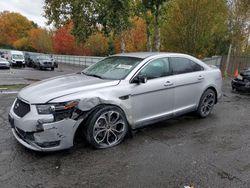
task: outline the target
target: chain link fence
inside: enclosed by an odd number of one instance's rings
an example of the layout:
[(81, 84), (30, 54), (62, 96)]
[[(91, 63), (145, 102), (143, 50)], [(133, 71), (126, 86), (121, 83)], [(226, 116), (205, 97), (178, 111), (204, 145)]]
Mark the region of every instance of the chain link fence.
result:
[[(101, 60), (106, 57), (87, 56), (82, 56), (64, 55), (52, 55), (55, 60), (59, 63), (64, 63), (78, 65), (82, 66), (86, 66), (86, 67), (97, 62)], [(208, 58), (204, 58), (202, 61), (209, 65), (213, 65), (218, 67), (220, 68), (222, 57), (223, 56), (215, 56)]]
[(80, 56), (64, 55), (52, 55), (53, 59), (58, 63), (61, 64), (59, 63), (64, 63), (76, 65), (83, 66), (87, 67), (103, 59), (105, 57), (88, 56)]
[[(75, 65), (87, 67), (101, 60), (106, 57), (88, 56), (80, 56), (68, 55), (50, 54), (50, 55), (58, 64), (62, 63)], [(213, 65), (218, 67), (221, 68), (222, 56), (212, 56), (214, 57), (204, 58), (202, 61), (209, 65)], [(0, 49), (0, 52), (8, 52), (9, 50), (4, 49)]]
[(213, 65), (219, 68), (221, 67), (222, 56), (215, 56), (208, 58), (204, 58), (202, 61), (207, 64), (209, 65)]

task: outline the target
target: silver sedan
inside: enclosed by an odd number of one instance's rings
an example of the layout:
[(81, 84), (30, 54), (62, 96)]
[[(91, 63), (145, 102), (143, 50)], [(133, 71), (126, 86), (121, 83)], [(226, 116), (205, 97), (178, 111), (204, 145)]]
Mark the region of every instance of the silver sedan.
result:
[(0, 58), (0, 68), (5, 68), (9, 69), (10, 68), (10, 64), (6, 59), (2, 58)]
[(199, 60), (189, 55), (173, 53), (125, 53), (108, 57), (79, 73), (57, 77), (39, 82), (29, 86), (20, 91), (10, 110), (9, 119), (15, 138), (24, 146), (31, 149), (41, 151), (53, 151), (73, 147), (75, 135), (83, 135), (91, 145), (96, 148), (108, 148), (116, 145), (123, 141), (126, 135), (131, 131), (143, 126), (191, 112), (195, 112), (202, 118), (208, 117), (221, 95), (222, 78), (220, 70), (215, 67), (211, 67)]

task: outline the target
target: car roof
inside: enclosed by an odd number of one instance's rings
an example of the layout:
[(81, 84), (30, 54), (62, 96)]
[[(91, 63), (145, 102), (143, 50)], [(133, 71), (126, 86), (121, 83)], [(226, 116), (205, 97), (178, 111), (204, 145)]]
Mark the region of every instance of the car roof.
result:
[(177, 53), (161, 52), (133, 52), (129, 53), (123, 53), (112, 55), (115, 56), (119, 56), (130, 57), (134, 57), (143, 59), (147, 58), (151, 56), (168, 54), (169, 55), (187, 55), (185, 54)]
[(130, 53), (123, 53), (112, 55), (115, 56), (121, 56), (130, 57), (134, 57), (144, 59), (148, 57), (160, 54), (162, 52), (132, 52)]

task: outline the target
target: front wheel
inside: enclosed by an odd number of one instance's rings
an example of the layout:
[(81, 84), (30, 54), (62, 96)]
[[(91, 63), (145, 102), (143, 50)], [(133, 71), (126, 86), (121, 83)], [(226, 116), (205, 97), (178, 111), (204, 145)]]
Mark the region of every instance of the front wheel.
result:
[(201, 117), (204, 118), (208, 116), (211, 112), (215, 104), (216, 99), (216, 95), (214, 91), (211, 89), (207, 89), (203, 94), (200, 100), (199, 105), (197, 110), (197, 114)]
[(102, 148), (109, 148), (114, 146), (117, 145), (123, 141), (128, 131), (128, 124), (125, 115), (122, 110), (121, 111), (118, 107), (110, 106), (106, 106), (93, 112), (93, 114), (87, 122), (87, 126), (85, 134), (88, 142), (94, 147), (99, 149)]

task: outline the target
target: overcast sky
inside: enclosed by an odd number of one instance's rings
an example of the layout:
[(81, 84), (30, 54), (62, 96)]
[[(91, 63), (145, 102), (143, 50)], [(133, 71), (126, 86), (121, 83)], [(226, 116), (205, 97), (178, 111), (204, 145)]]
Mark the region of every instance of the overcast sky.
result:
[(0, 0), (0, 11), (8, 10), (9, 11), (14, 12), (12, 11), (17, 12), (28, 18), (28, 19), (33, 21), (39, 25), (40, 26), (45, 27), (46, 25), (46, 19), (42, 16), (43, 12), (43, 6), (44, 0)]

